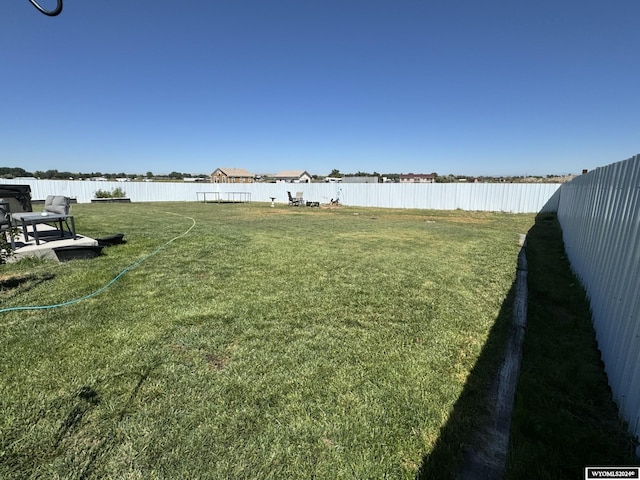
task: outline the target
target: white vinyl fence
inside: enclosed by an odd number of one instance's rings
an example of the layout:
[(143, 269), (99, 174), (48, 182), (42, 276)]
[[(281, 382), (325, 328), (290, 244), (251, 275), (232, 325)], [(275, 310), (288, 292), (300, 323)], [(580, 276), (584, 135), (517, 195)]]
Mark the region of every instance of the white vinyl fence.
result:
[[(565, 248), (573, 269), (583, 284), (589, 297), (598, 344), (615, 400), (622, 416), (629, 424), (630, 431), (640, 437), (640, 154), (628, 160), (603, 167), (576, 178), (561, 187), (558, 216), (562, 228)], [(636, 452), (640, 457), (640, 446)]]
[(133, 202), (182, 201), (196, 201), (203, 198), (202, 192), (221, 192), (224, 199), (229, 192), (249, 192), (253, 202), (270, 202), (273, 196), (277, 203), (288, 203), (287, 190), (294, 196), (301, 191), (305, 200), (323, 203), (327, 203), (332, 199), (338, 199), (343, 205), (369, 207), (453, 210), (458, 209), (476, 211), (500, 211), (514, 213), (533, 213), (541, 211), (556, 211), (557, 207), (559, 184), (411, 184), (303, 183), (299, 184), (285, 183), (226, 184), (161, 182), (114, 182), (43, 180), (0, 180), (2, 184), (30, 184), (33, 200), (43, 200), (48, 195), (62, 195), (74, 198), (80, 203), (89, 203), (97, 190), (111, 191), (116, 188), (122, 188)]

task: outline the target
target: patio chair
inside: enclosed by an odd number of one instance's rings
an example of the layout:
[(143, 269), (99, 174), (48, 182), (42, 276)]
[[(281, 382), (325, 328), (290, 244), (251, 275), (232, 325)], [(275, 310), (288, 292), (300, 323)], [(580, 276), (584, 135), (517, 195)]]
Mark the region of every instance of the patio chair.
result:
[(305, 204), (303, 198), (303, 192), (296, 192), (296, 198), (300, 206)]
[[(34, 235), (36, 239), (36, 244), (39, 244), (39, 235), (36, 235), (35, 224), (48, 224), (57, 228), (56, 233), (64, 236), (63, 222), (66, 226), (66, 230), (71, 233), (74, 239), (76, 238), (75, 228), (73, 216), (69, 215), (71, 201), (69, 197), (57, 195), (48, 195), (45, 200), (43, 211), (39, 213), (33, 212), (14, 213), (12, 217), (14, 221), (22, 223), (22, 232), (26, 240), (30, 234), (26, 230), (28, 223), (32, 227)], [(68, 223), (71, 219), (71, 225)], [(55, 232), (46, 232), (50, 234)]]
[(290, 191), (287, 191), (288, 196), (289, 200), (289, 205), (292, 206), (298, 206), (302, 205), (301, 200), (296, 197), (294, 197), (292, 196)]
[[(69, 214), (71, 202), (69, 197), (49, 195), (45, 200), (43, 211), (47, 213), (68, 216)], [(18, 213), (14, 213), (12, 217), (16, 220), (20, 220), (22, 216), (31, 216), (35, 213), (30, 211), (28, 212)]]
[(49, 195), (45, 200), (44, 211), (49, 213), (67, 215), (69, 214), (70, 206), (70, 197)]

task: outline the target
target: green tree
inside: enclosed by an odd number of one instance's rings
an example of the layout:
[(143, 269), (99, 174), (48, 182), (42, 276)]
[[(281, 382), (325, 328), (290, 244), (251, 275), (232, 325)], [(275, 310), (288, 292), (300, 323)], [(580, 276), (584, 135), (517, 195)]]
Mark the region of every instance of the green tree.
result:
[(23, 169), (19, 167), (0, 167), (0, 176), (7, 178), (22, 177), (26, 177), (33, 176), (32, 172), (28, 172)]

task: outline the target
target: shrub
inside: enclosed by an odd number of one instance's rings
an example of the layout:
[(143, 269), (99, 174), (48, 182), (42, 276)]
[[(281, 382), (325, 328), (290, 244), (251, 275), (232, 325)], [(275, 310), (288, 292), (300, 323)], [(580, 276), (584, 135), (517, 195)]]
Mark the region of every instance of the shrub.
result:
[(120, 186), (110, 191), (99, 189), (94, 193), (96, 198), (122, 198), (126, 197), (126, 193)]
[(0, 264), (5, 264), (10, 256), (13, 254), (13, 250), (10, 239), (7, 238), (7, 236), (15, 238), (18, 234), (18, 230), (16, 227), (12, 227), (4, 234), (0, 235)]
[(116, 187), (112, 192), (112, 197), (115, 198), (122, 198), (126, 197), (126, 192), (120, 187)]

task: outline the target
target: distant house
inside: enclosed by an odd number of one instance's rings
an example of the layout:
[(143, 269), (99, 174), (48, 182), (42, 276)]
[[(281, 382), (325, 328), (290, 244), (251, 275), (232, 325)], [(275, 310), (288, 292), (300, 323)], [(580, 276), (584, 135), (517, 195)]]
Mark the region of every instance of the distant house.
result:
[(211, 183), (254, 183), (254, 175), (244, 169), (238, 168), (217, 168), (211, 175)]
[(416, 174), (410, 173), (408, 174), (400, 174), (399, 177), (400, 183), (435, 183), (435, 175), (431, 174)]
[(302, 170), (286, 170), (280, 172), (274, 176), (276, 182), (299, 183), (310, 183), (312, 179), (311, 175), (307, 172)]

